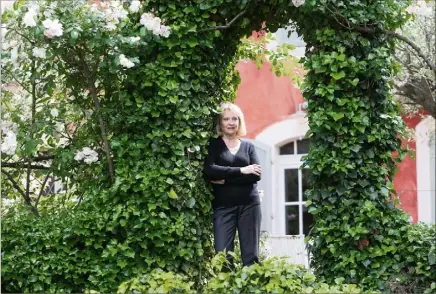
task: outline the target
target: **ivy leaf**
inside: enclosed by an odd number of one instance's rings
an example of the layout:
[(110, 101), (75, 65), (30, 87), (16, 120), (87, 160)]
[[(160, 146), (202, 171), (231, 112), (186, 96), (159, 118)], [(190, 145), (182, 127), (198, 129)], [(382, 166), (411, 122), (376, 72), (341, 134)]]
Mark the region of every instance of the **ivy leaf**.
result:
[(367, 151), (366, 149), (366, 153), (368, 157), (372, 159), (372, 157), (373, 159), (375, 155), (373, 150), (372, 149), (368, 149)]
[(192, 197), (190, 197), (187, 202), (187, 206), (190, 208), (193, 208), (196, 202), (194, 198)]
[(126, 267), (128, 263), (126, 261), (122, 260), (118, 260), (117, 263), (117, 265), (121, 268), (122, 268)]
[(335, 58), (340, 61), (344, 61), (345, 59), (345, 54), (344, 55), (343, 53), (339, 55)]
[(428, 257), (429, 264), (430, 266), (436, 264), (436, 254), (433, 252), (429, 252)]
[(208, 3), (202, 2), (201, 1), (199, 8), (202, 10), (206, 10), (212, 7), (212, 5)]
[(382, 187), (381, 190), (381, 194), (386, 197), (390, 196), (389, 195), (389, 189), (385, 188), (387, 187)]
[(176, 104), (178, 101), (178, 97), (176, 96), (171, 96), (169, 99), (172, 104)]
[(357, 78), (353, 79), (350, 83), (354, 86), (356, 86), (358, 84), (359, 80), (360, 79)]
[(365, 260), (361, 262), (363, 263), (365, 267), (369, 267), (367, 266), (372, 262), (368, 259)]
[(335, 120), (333, 121), (338, 121), (340, 119), (344, 117), (344, 113), (338, 112), (329, 112), (329, 115)]
[(372, 192), (370, 195), (370, 199), (373, 200), (377, 199), (378, 193), (376, 192)]
[(331, 73), (330, 76), (334, 78), (332, 79), (339, 80), (345, 77), (345, 72), (343, 71), (338, 72), (340, 73)]
[(178, 195), (176, 193), (172, 188), (169, 193), (169, 198), (174, 199), (178, 199)]
[(356, 153), (358, 153), (360, 151), (361, 147), (360, 145), (354, 145), (354, 146), (350, 148), (350, 149)]
[(187, 43), (191, 48), (196, 46), (197, 44), (198, 46), (198, 40), (196, 39), (191, 39), (187, 41)]
[(369, 185), (369, 182), (365, 179), (361, 180), (358, 180), (359, 185), (363, 187), (365, 187)]

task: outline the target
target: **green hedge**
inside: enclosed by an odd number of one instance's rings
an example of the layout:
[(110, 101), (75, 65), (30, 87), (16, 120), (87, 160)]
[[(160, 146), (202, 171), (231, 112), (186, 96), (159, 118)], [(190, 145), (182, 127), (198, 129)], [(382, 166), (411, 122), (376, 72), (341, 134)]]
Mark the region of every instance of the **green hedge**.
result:
[(401, 269), (398, 274), (393, 276), (389, 282), (389, 286), (392, 291), (398, 293), (436, 293), (436, 225), (429, 226), (421, 223), (404, 227), (398, 234), (402, 236), (402, 242), (398, 249), (396, 259), (401, 259)]

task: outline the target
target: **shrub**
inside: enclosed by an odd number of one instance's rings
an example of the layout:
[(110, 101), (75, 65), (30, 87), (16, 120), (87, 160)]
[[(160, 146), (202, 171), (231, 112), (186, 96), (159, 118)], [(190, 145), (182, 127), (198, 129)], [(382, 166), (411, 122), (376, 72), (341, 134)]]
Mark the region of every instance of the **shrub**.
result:
[(392, 278), (389, 283), (390, 291), (397, 293), (404, 293), (406, 292), (421, 293), (425, 292), (432, 293), (436, 292), (436, 225), (431, 226), (422, 223), (406, 226), (402, 232), (403, 236), (402, 244), (398, 249), (398, 253), (402, 260), (401, 265), (402, 265), (400, 273)]
[(193, 286), (194, 282), (188, 282), (187, 277), (171, 272), (165, 272), (161, 269), (157, 269), (149, 273), (144, 275), (140, 278), (134, 278), (121, 284), (118, 289), (117, 293), (129, 293), (133, 292), (148, 293), (190, 293), (194, 291), (190, 288)]
[[(212, 277), (209, 281), (205, 292), (222, 293), (226, 292), (241, 293), (275, 293), (279, 292), (304, 293), (360, 293), (361, 289), (355, 285), (351, 284), (343, 284), (344, 278), (335, 278), (335, 285), (329, 285), (318, 280), (313, 274), (309, 272), (302, 266), (290, 264), (285, 260), (274, 257), (266, 259), (260, 264), (256, 264), (249, 267), (234, 267), (230, 265), (226, 258), (224, 253), (220, 253), (213, 258), (211, 263)], [(229, 254), (234, 255), (231, 251)]]

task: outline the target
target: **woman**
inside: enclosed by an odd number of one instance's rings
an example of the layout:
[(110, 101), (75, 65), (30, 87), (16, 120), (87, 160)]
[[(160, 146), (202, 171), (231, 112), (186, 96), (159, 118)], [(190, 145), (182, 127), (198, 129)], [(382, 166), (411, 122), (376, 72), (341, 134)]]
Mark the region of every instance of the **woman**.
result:
[(212, 183), (214, 198), (212, 204), (214, 214), (213, 223), (215, 243), (215, 249), (217, 253), (224, 250), (234, 251), (234, 241), (236, 230), (238, 228), (242, 261), (245, 266), (249, 266), (259, 261), (259, 241), (261, 217), (260, 200), (258, 193), (257, 186), (262, 171), (256, 153), (254, 145), (247, 141), (240, 140), (238, 137), (246, 134), (245, 122), (241, 109), (236, 105), (224, 102), (221, 106), (221, 112), (218, 118), (217, 129), (218, 138), (211, 139), (208, 148), (208, 154), (205, 161), (204, 168), (205, 174)]

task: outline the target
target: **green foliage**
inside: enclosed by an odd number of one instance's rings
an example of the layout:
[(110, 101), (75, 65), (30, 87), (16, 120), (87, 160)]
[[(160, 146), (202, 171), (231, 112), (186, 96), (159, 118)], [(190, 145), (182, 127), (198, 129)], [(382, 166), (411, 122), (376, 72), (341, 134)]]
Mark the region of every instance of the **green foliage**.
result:
[(271, 33), (261, 33), (253, 34), (250, 38), (245, 37), (241, 39), (241, 43), (238, 47), (237, 54), (238, 58), (242, 60), (247, 60), (254, 61), (258, 69), (267, 64), (270, 68), (270, 70), (274, 72), (276, 76), (284, 76), (289, 77), (293, 84), (299, 87), (302, 85), (304, 71), (301, 64), (299, 63), (299, 59), (289, 53), (296, 48), (295, 46), (285, 43), (273, 49), (267, 49), (265, 45), (266, 44), (275, 40)]
[(140, 278), (135, 278), (121, 284), (118, 289), (117, 293), (129, 293), (133, 292), (146, 293), (195, 293), (191, 288), (194, 283), (192, 282), (188, 282), (186, 277), (170, 272), (164, 272), (161, 270), (155, 270), (148, 274), (147, 274)]
[(419, 224), (411, 225), (402, 230), (401, 235), (403, 240), (398, 249), (398, 253), (401, 257), (402, 269), (400, 273), (391, 278), (389, 285), (391, 290), (396, 293), (433, 293), (436, 289), (436, 225), (429, 226), (421, 223)]
[(272, 258), (264, 260), (261, 264), (257, 264), (247, 267), (233, 269), (226, 258), (225, 254), (221, 253), (212, 259), (212, 277), (209, 281), (205, 293), (299, 293), (360, 293), (363, 291), (355, 285), (343, 283), (344, 278), (338, 278), (330, 285), (321, 282), (312, 274), (307, 271), (304, 267), (290, 264), (283, 259)]
[(71, 224), (72, 216), (64, 210), (57, 215), (45, 214), (38, 219), (25, 207), (19, 205), (8, 211), (2, 218), (2, 249), (4, 253), (2, 257), (2, 287), (9, 291), (18, 292), (80, 292), (85, 280), (83, 268), (85, 264), (83, 264), (93, 256), (86, 256), (87, 251), (81, 251), (76, 246), (74, 233), (66, 226)]

